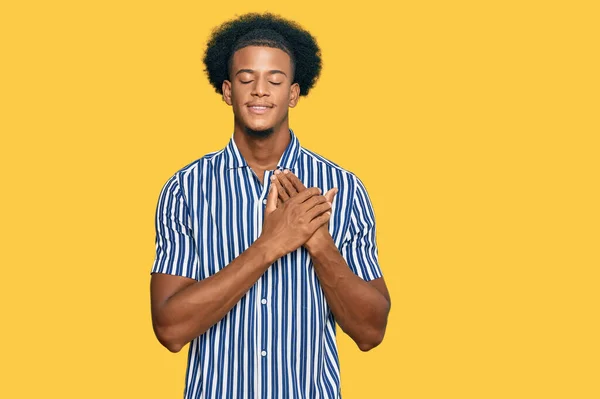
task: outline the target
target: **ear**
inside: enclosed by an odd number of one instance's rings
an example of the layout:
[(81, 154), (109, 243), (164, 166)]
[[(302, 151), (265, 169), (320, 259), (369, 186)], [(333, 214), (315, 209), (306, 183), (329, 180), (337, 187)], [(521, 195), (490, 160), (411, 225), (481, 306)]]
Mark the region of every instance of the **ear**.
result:
[(225, 101), (230, 107), (232, 104), (231, 96), (232, 90), (232, 85), (230, 81), (226, 80), (224, 80), (222, 84), (222, 88), (223, 96), (222, 94), (223, 101)]
[(298, 102), (299, 101), (300, 91), (300, 87), (298, 83), (293, 83), (290, 88), (289, 106), (290, 108), (294, 108)]

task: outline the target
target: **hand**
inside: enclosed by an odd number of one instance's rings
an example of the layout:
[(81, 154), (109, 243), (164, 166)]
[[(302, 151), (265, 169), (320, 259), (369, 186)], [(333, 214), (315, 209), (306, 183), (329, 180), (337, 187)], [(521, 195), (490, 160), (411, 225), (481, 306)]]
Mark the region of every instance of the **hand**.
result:
[(265, 217), (261, 236), (273, 250), (277, 259), (297, 249), (307, 241), (319, 227), (329, 221), (331, 204), (321, 195), (321, 190), (315, 187), (305, 190), (277, 207), (278, 191), (275, 178), (271, 182), (265, 212)]
[[(280, 206), (289, 200), (307, 189), (297, 176), (290, 171), (286, 170), (282, 173), (278, 170), (274, 172), (277, 179), (275, 181), (278, 192), (278, 206)], [(304, 245), (307, 250), (311, 253), (320, 246), (332, 240), (328, 227), (328, 221), (318, 228), (312, 236), (308, 239)], [(328, 191), (324, 196), (330, 205), (338, 191), (337, 187)]]

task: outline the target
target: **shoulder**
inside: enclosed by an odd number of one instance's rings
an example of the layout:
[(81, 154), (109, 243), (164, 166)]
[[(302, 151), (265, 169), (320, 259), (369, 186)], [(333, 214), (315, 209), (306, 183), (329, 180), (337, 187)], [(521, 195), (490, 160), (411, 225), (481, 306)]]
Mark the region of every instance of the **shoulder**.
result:
[(216, 158), (218, 158), (224, 150), (222, 150), (211, 152), (186, 164), (171, 174), (163, 185), (162, 191), (171, 191), (176, 194), (182, 194), (186, 197), (185, 193), (189, 191), (194, 184), (199, 181), (200, 176), (204, 173), (204, 170), (212, 164)]

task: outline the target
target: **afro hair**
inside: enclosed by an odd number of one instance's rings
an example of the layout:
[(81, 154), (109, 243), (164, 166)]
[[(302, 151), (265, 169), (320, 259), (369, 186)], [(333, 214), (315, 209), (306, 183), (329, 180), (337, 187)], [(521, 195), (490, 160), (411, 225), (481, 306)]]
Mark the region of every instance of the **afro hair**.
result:
[(224, 80), (229, 80), (229, 71), (234, 52), (248, 46), (263, 46), (281, 49), (290, 55), (294, 77), (293, 83), (298, 83), (300, 87), (300, 96), (306, 96), (318, 79), (322, 65), (320, 50), (315, 39), (310, 33), (294, 22), (270, 13), (249, 13), (224, 23), (214, 29), (208, 42), (203, 61), (206, 67), (205, 71), (211, 84), (215, 89), (217, 93), (222, 94), (222, 84)]

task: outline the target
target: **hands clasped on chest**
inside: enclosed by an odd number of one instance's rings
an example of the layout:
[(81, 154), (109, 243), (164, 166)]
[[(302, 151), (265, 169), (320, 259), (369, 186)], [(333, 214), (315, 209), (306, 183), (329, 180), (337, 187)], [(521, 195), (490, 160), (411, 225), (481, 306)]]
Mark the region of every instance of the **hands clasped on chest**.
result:
[(279, 257), (283, 256), (304, 245), (309, 252), (326, 243), (331, 239), (328, 228), (333, 198), (337, 192), (337, 188), (330, 189), (325, 195), (321, 195), (321, 190), (316, 187), (306, 188), (297, 176), (287, 170), (283, 172), (276, 170), (271, 180), (265, 212), (265, 217), (261, 237), (272, 245)]

